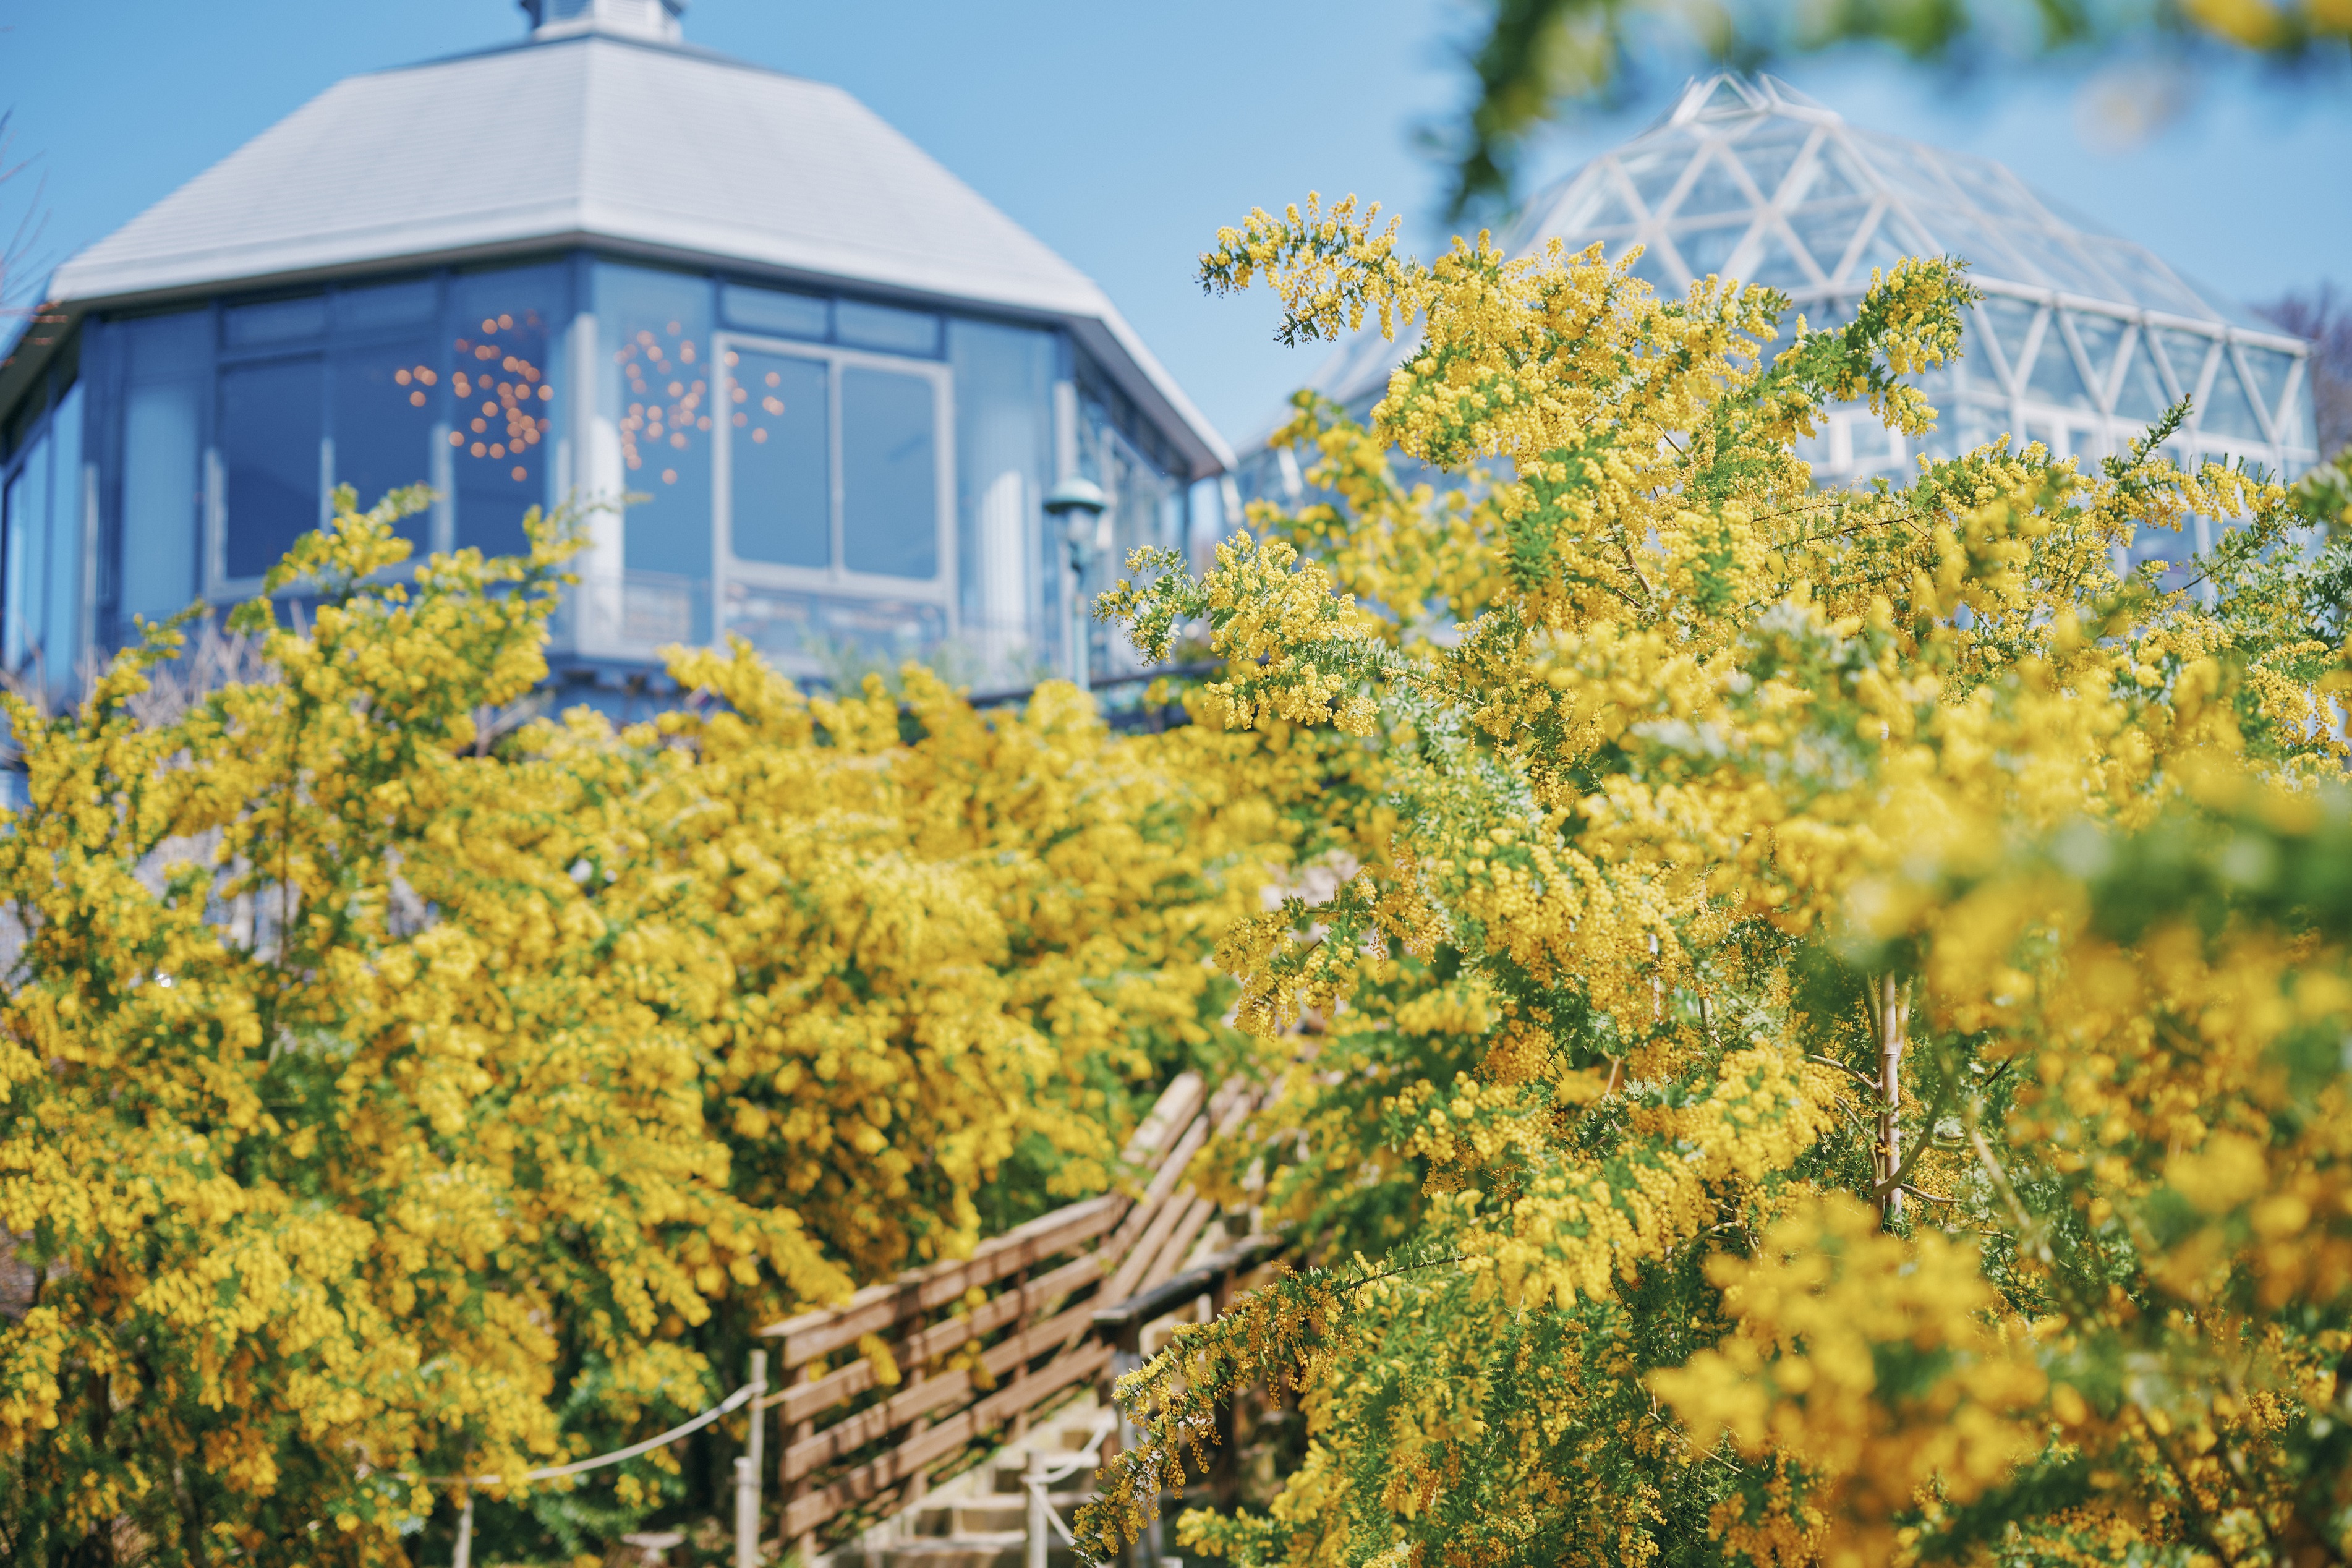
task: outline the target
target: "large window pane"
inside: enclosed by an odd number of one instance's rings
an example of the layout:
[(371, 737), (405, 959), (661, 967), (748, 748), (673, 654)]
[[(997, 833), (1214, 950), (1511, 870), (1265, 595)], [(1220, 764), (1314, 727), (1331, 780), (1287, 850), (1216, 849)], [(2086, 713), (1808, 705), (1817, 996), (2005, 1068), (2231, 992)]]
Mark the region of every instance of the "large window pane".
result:
[(857, 366), (844, 367), (841, 383), (845, 564), (852, 571), (917, 579), (935, 577), (939, 567), (939, 510), (937, 486), (936, 417), (933, 387), (929, 378)]
[(185, 379), (143, 384), (133, 382), (127, 390), (123, 439), (121, 605), (124, 637), (131, 637), (133, 614), (157, 622), (179, 611), (198, 596), (194, 574), (201, 489), (198, 423), (201, 384)]
[(629, 504), (624, 530), (623, 564), (628, 572), (658, 574), (694, 605), (694, 638), (709, 637), (706, 585), (711, 570), (713, 400), (708, 359), (713, 288), (705, 279), (601, 263), (595, 270), (595, 304), (600, 337), (599, 417), (610, 420), (618, 437), (626, 489), (646, 498)]
[(48, 523), (47, 571), (44, 590), (47, 601), (44, 619), (46, 665), (52, 686), (74, 679), (80, 656), (86, 558), (84, 478), (82, 460), (83, 390), (78, 384), (61, 399), (51, 425), (53, 464)]
[(5, 574), (5, 605), (0, 605), (0, 643), (4, 643), (5, 663), (11, 670), (23, 669), (32, 662), (44, 640), (47, 598), (41, 588), (47, 570), (50, 451), (47, 438), (33, 438), (0, 499), (0, 525), (5, 525), (5, 563), (0, 564), (0, 574)]
[[(437, 356), (429, 342), (423, 341), (340, 352), (331, 363), (334, 481), (353, 487), (361, 509), (372, 508), (391, 489), (431, 481), (433, 430), (441, 408), (440, 376), (433, 366)], [(418, 513), (400, 521), (398, 531), (420, 549), (429, 544), (429, 514)]]
[(1055, 626), (1045, 616), (1039, 584), (1059, 581), (1045, 570), (1050, 562), (1040, 525), (1040, 502), (1052, 470), (1052, 404), (1056, 350), (1052, 333), (1033, 329), (950, 319), (948, 331), (948, 353), (955, 379), (960, 593), (964, 626), (977, 636), (992, 679), (1016, 679), (1024, 654), (1034, 657), (1053, 642)]
[(277, 563), (299, 536), (321, 523), (321, 365), (315, 356), (227, 368), (221, 373), (221, 447), (225, 470), (226, 522), (226, 571), (231, 578), (257, 577)]
[(456, 458), (456, 544), (492, 554), (520, 553), (528, 547), (521, 520), (530, 507), (549, 500), (549, 455), (554, 428), (555, 341), (565, 279), (560, 268), (537, 268), (461, 277), (452, 288), (456, 323), (449, 378), (452, 422), (447, 437)]
[(730, 521), (732, 552), (741, 560), (816, 568), (829, 566), (832, 555), (826, 366), (822, 361), (745, 351), (728, 354), (731, 488)]

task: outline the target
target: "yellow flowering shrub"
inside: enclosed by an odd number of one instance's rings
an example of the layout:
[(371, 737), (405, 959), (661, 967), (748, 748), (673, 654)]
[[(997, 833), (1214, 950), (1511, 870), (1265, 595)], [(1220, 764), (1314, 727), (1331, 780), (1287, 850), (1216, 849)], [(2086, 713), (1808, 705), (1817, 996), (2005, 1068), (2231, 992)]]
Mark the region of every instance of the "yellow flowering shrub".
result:
[[(1201, 634), (1229, 661), (1204, 710), (1231, 726), (1307, 726), (1348, 755), (1362, 795), (1332, 819), (1319, 881), (1235, 925), (1223, 950), (1284, 1095), (1211, 1155), (1220, 1180), (1311, 1240), (1316, 1263), (1192, 1329), (1124, 1385), (1142, 1428), (1085, 1528), (1108, 1549), (1206, 1460), (1221, 1404), (1257, 1383), (1295, 1390), (1307, 1424), (1304, 1460), (1261, 1506), (1182, 1519), (1186, 1547), (1257, 1564), (2326, 1563), (2352, 1555), (2352, 816), (2342, 714), (2352, 547), (2313, 531), (2344, 506), (2340, 468), (2298, 484), (2158, 456), (2184, 411), (2095, 464), (1999, 443), (1864, 489), (1819, 490), (1795, 451), (1830, 403), (1861, 401), (1916, 437), (1935, 417), (1907, 377), (1958, 353), (1968, 281), (1957, 263), (1907, 259), (1878, 278), (1850, 321), (1815, 331), (1770, 290), (1710, 279), (1667, 300), (1597, 250), (1509, 261), (1483, 237), (1421, 265), (1352, 203), (1254, 216), (1202, 260), (1211, 287), (1274, 286), (1293, 338), (1373, 324), (1419, 336), (1365, 428), (1305, 395), (1281, 439), (1301, 453), (1312, 505), (1261, 509), (1204, 574), (1148, 554), (1107, 604), (1149, 653)], [(2235, 522), (2185, 589), (2116, 563), (2134, 538), (2204, 515)]]
[[(585, 710), (485, 743), (478, 718), (533, 687), (572, 537), (534, 519), (528, 559), (436, 556), (402, 579), (395, 521), (426, 499), (408, 491), (302, 541), (271, 578), (316, 605), (290, 629), (260, 600), (233, 618), (261, 643), (266, 677), (215, 690), (167, 722), (141, 723), (131, 707), (182, 634), (157, 627), (68, 715), (7, 710), (29, 771), (30, 806), (0, 825), (0, 895), (15, 942), (0, 1016), (0, 1227), (34, 1288), (0, 1331), (0, 1554), (15, 1562), (406, 1563), (403, 1531), (452, 1505), (415, 1478), (517, 1473), (642, 1437), (735, 1385), (754, 1328), (917, 1261), (967, 1250), (996, 1207), (1101, 1188), (1153, 1079), (1216, 1055), (1232, 990), (1208, 962), (1219, 931), (1257, 903), (1262, 865), (1282, 852), (1280, 749), (1203, 728), (1117, 740), (1076, 692), (1050, 685), (1023, 711), (982, 715), (918, 670), (906, 695), (803, 696), (743, 648), (675, 657), (688, 709), (622, 732)], [(495, 1489), (478, 1548), (580, 1549), (678, 1490), (677, 1458), (656, 1457), (589, 1490)]]

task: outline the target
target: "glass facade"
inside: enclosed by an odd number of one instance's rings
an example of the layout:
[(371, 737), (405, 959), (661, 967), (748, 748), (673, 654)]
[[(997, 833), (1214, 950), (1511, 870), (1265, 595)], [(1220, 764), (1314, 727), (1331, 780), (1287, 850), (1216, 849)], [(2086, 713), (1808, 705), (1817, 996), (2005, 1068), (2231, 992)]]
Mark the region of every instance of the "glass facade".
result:
[(251, 595), (293, 540), (328, 517), (333, 486), (350, 484), (365, 507), (394, 487), (427, 483), (436, 500), (403, 526), (419, 550), (520, 550), (525, 510), (574, 498), (583, 505), (590, 542), (556, 632), (555, 662), (593, 673), (649, 669), (665, 646), (743, 637), (791, 672), (820, 679), (908, 658), (932, 658), (983, 688), (1024, 684), (1064, 667), (1071, 582), (1061, 543), (1044, 527), (1041, 499), (1060, 473), (1086, 472), (1112, 493), (1118, 546), (1184, 542), (1185, 468), (1175, 448), (1060, 330), (573, 254), (521, 265), (389, 277), (82, 322), (78, 371), (57, 372), (8, 417), (0, 481), (0, 658), (56, 674), (134, 637), (134, 617), (164, 618), (199, 597), (222, 606)]
[[(1599, 241), (1612, 258), (1642, 246), (1635, 273), (1677, 297), (1694, 279), (1715, 275), (1778, 288), (1814, 326), (1847, 319), (1873, 273), (1908, 255), (1964, 257), (1985, 297), (1968, 315), (1962, 360), (1921, 380), (1941, 416), (1934, 436), (1917, 448), (1856, 405), (1836, 409), (1805, 454), (1825, 481), (1909, 470), (1919, 455), (1947, 457), (2002, 437), (2044, 442), (2055, 454), (2093, 459), (2119, 449), (2182, 395), (2194, 408), (2173, 453), (2179, 461), (2252, 461), (2291, 478), (2318, 459), (2305, 343), (2210, 298), (2140, 246), (2061, 219), (2000, 164), (1856, 129), (1780, 82), (1723, 76), (1694, 85), (1665, 120), (1533, 200), (1507, 248), (1526, 256), (1556, 237), (1572, 251)], [(1322, 391), (1360, 410), (1379, 398), (1400, 350), (1370, 335), (1344, 346), (1318, 380)], [(1271, 454), (1252, 460), (1244, 488), (1276, 495), (1297, 484)]]

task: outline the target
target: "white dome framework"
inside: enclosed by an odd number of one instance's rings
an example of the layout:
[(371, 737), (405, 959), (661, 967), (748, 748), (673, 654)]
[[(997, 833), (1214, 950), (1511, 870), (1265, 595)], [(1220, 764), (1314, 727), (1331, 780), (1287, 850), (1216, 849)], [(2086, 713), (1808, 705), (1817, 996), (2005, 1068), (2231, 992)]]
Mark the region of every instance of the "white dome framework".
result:
[[(1962, 360), (1920, 382), (1940, 413), (1937, 430), (1918, 447), (1859, 407), (1836, 408), (1806, 455), (1824, 482), (1910, 470), (1916, 456), (1950, 457), (2006, 434), (2089, 461), (2120, 449), (2184, 395), (2194, 409), (2171, 450), (2178, 461), (2250, 461), (2290, 479), (2319, 460), (2307, 372), (2308, 344), (2216, 301), (2142, 247), (2061, 216), (2000, 163), (1858, 129), (1778, 80), (1722, 75), (1694, 82), (1657, 124), (1535, 198), (1504, 244), (1512, 255), (1530, 255), (1556, 237), (1573, 251), (1601, 241), (1612, 258), (1643, 246), (1634, 271), (1670, 296), (1708, 274), (1767, 285), (1787, 293), (1813, 326), (1850, 317), (1873, 272), (1909, 255), (1963, 257), (1985, 298), (1968, 313)], [(1369, 407), (1406, 350), (1374, 339), (1347, 345), (1318, 379), (1318, 389), (1352, 407)]]

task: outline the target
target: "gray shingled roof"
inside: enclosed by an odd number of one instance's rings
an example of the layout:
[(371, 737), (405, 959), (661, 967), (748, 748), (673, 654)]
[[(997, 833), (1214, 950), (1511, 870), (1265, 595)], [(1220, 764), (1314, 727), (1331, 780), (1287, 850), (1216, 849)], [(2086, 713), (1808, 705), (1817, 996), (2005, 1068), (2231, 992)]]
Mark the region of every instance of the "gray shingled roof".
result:
[(440, 259), (578, 241), (712, 259), (1066, 319), (1147, 405), (1157, 402), (1215, 467), (1230, 458), (1223, 443), (1136, 337), (1098, 287), (841, 88), (759, 68), (700, 49), (590, 33), (344, 79), (58, 270), (50, 297), (65, 306), (162, 296), (232, 283), (327, 274), (396, 259)]

